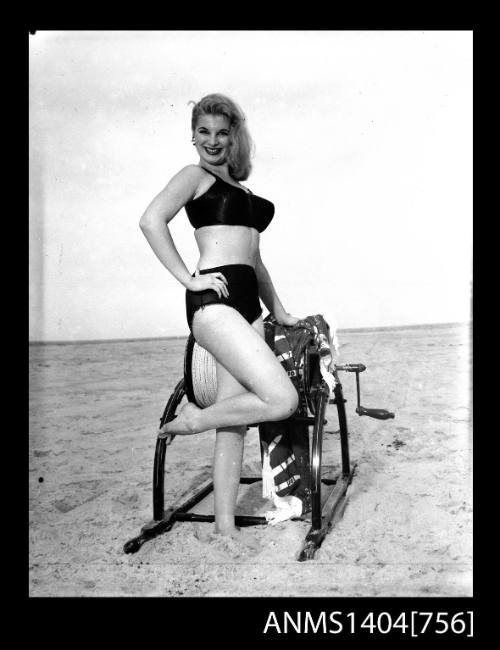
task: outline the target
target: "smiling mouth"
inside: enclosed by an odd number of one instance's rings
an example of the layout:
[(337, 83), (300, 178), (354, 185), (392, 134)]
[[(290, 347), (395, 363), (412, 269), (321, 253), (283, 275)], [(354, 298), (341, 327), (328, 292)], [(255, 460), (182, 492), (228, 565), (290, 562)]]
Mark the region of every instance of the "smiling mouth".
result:
[(221, 148), (216, 148), (204, 147), (205, 151), (210, 155), (216, 155), (220, 153), (221, 152)]

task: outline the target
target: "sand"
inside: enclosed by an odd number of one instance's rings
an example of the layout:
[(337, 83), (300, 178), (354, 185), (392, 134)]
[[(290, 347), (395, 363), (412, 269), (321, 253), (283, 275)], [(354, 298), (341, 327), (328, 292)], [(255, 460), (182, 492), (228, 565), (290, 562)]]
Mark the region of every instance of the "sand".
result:
[[(145, 544), (136, 555), (123, 554), (123, 544), (152, 518), (152, 471), (157, 426), (167, 400), (182, 375), (185, 339), (30, 345), (29, 544), (30, 596), (232, 596), (353, 596), (472, 596), (472, 488), (471, 359), (470, 327), (462, 325), (340, 332), (339, 363), (364, 363), (368, 368), (361, 376), (362, 405), (395, 411), (396, 419), (383, 421), (356, 415), (355, 375), (342, 373), (350, 437), (351, 461), (358, 464), (343, 516), (326, 538), (313, 561), (296, 561), (309, 525), (307, 521), (288, 521), (275, 526), (246, 527), (244, 534), (257, 540), (260, 550), (250, 553), (243, 545), (211, 537), (211, 524), (177, 523), (171, 531)], [(177, 504), (190, 490), (210, 476), (214, 433), (176, 439), (166, 452), (165, 507)], [(340, 448), (335, 406), (328, 406), (324, 440), (324, 463), (339, 468)], [(260, 483), (241, 487), (238, 513), (259, 514), (273, 506), (262, 499)], [(255, 474), (259, 469), (258, 433), (254, 427), (246, 434), (245, 473)], [(195, 510), (211, 513), (210, 497)]]

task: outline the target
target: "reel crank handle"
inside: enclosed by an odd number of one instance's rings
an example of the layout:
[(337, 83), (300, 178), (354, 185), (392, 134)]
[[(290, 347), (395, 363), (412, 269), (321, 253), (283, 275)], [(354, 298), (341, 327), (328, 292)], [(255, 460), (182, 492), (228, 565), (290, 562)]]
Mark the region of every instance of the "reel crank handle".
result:
[(356, 407), (356, 413), (361, 416), (364, 415), (377, 419), (384, 420), (394, 418), (395, 414), (385, 409), (370, 408), (366, 408), (362, 406)]
[(364, 364), (358, 363), (348, 363), (346, 364), (336, 365), (334, 369), (338, 371), (353, 372), (358, 373), (366, 370), (366, 366)]

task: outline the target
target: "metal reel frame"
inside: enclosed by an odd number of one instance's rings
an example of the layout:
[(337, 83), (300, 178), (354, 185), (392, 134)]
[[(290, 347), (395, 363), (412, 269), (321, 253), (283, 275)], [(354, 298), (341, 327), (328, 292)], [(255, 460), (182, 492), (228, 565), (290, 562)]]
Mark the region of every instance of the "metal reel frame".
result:
[[(313, 426), (311, 457), (311, 526), (298, 557), (299, 561), (312, 559), (326, 535), (342, 514), (347, 489), (354, 475), (354, 467), (350, 467), (347, 422), (342, 387), (335, 372), (336, 384), (333, 398), (329, 402), (336, 404), (339, 422), (342, 465), (342, 470), (338, 478), (322, 478), (322, 446), (324, 431), (326, 405), (329, 398), (329, 388), (322, 378), (319, 369), (319, 355), (306, 348), (304, 359), (304, 385), (307, 405), (313, 416), (295, 414), (289, 420), (304, 423)], [(165, 510), (164, 483), (166, 447), (166, 436), (159, 434), (156, 443), (153, 473), (153, 519), (143, 527), (139, 535), (129, 540), (124, 546), (124, 553), (136, 553), (145, 542), (171, 529), (175, 523), (183, 521), (215, 522), (215, 515), (202, 515), (188, 511), (209, 494), (213, 489), (213, 479), (208, 479), (188, 496), (180, 505)], [(184, 396), (190, 394), (184, 377), (176, 386), (167, 403), (160, 421), (160, 427), (172, 420), (178, 407)], [(264, 516), (243, 515), (234, 517), (236, 526), (268, 525)], [(240, 483), (247, 484), (263, 480), (260, 476), (241, 477)], [(322, 508), (322, 485), (333, 486)]]

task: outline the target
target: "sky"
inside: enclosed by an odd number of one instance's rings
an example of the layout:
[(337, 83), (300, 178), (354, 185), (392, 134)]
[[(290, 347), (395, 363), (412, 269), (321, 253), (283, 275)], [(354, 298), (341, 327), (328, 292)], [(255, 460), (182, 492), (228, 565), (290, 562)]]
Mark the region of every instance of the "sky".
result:
[[(191, 143), (189, 102), (214, 91), (230, 95), (243, 109), (256, 147), (252, 173), (244, 185), (275, 204), (275, 219), (261, 237), (260, 250), (278, 294), (288, 312), (300, 317), (320, 313), (336, 329), (471, 321), (472, 244), (472, 31), (39, 31), (29, 37), (30, 235), (30, 341), (58, 341), (187, 336), (183, 287), (158, 261), (140, 230), (138, 221), (152, 199), (181, 167), (198, 161)], [(195, 269), (199, 253), (184, 209), (169, 224), (177, 247), (189, 270)]]

